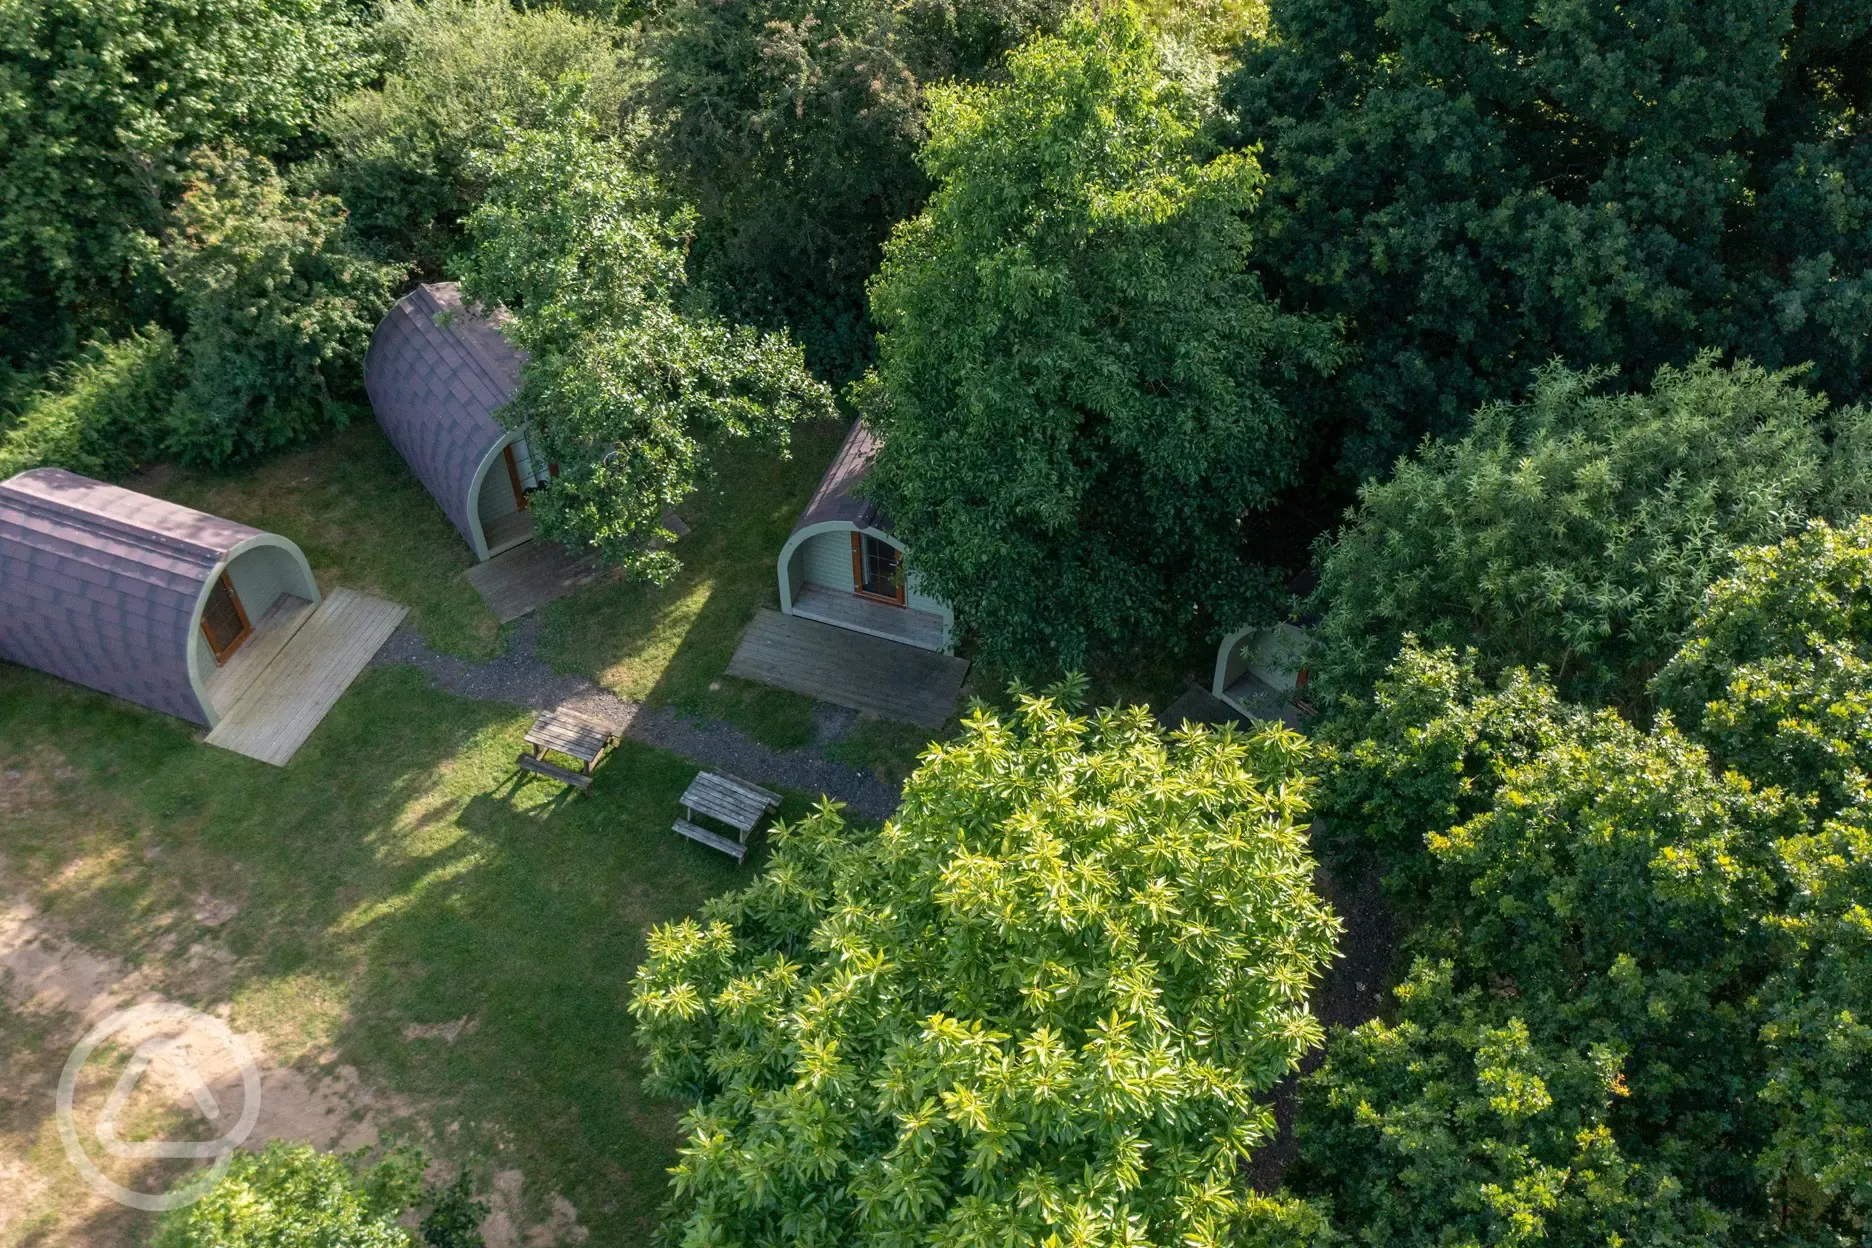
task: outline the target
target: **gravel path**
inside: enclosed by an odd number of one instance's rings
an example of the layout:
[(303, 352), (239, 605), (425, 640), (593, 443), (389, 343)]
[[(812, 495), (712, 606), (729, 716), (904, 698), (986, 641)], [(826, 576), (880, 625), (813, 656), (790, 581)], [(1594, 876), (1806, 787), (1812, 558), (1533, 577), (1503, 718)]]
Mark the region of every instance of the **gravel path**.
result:
[[(584, 676), (555, 673), (537, 654), (539, 623), (537, 615), (527, 617), (514, 626), (506, 652), (487, 662), (473, 663), (434, 651), (415, 633), (399, 629), (371, 661), (373, 666), (400, 664), (417, 667), (428, 675), (432, 686), (462, 697), (541, 710), (563, 705), (611, 724), (625, 736), (668, 750), (703, 766), (718, 768), (752, 781), (830, 795), (866, 818), (882, 820), (894, 813), (901, 793), (868, 773), (829, 760), (810, 750), (775, 750), (726, 723), (691, 719), (666, 708), (653, 708), (611, 692)], [(826, 706), (815, 713), (818, 745), (837, 739), (855, 719), (855, 714)]]

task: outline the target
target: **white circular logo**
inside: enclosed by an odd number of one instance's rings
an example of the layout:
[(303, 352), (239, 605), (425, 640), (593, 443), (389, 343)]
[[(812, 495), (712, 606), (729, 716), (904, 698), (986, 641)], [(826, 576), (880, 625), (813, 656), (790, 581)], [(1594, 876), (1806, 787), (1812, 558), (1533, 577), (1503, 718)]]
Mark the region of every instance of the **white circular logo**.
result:
[[(244, 1042), (219, 1018), (177, 1004), (150, 1004), (119, 1011), (103, 1019), (82, 1038), (69, 1057), (57, 1088), (56, 1119), (65, 1152), (92, 1189), (128, 1207), (155, 1212), (183, 1207), (200, 1199), (228, 1171), (234, 1150), (251, 1134), (259, 1114), (261, 1082), (258, 1067)], [(98, 1114), (92, 1130), (100, 1153), (116, 1159), (213, 1159), (212, 1164), (169, 1193), (151, 1194), (128, 1189), (102, 1173), (81, 1139), (73, 1110), (79, 1073), (99, 1046), (120, 1035), (136, 1048)], [(184, 1094), (208, 1123), (220, 1123), (225, 1111), (214, 1089), (238, 1071), (243, 1100), (238, 1118), (224, 1134), (211, 1140), (124, 1140), (119, 1136), (117, 1120), (141, 1081), (153, 1073)]]

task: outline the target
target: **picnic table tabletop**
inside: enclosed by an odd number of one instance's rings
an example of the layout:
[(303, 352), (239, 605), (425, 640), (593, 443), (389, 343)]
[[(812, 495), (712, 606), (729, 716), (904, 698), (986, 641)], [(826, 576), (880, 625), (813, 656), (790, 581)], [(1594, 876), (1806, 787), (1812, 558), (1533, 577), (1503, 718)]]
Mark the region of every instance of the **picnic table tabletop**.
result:
[(541, 749), (549, 749), (579, 760), (588, 770), (606, 748), (617, 740), (618, 733), (609, 725), (590, 716), (563, 708), (555, 708), (539, 715), (524, 737), (525, 742), (533, 748), (536, 758)]
[(704, 771), (698, 774), (682, 795), (681, 804), (692, 813), (698, 812), (719, 820), (745, 833), (750, 832), (767, 812), (781, 804), (779, 795), (734, 777)]

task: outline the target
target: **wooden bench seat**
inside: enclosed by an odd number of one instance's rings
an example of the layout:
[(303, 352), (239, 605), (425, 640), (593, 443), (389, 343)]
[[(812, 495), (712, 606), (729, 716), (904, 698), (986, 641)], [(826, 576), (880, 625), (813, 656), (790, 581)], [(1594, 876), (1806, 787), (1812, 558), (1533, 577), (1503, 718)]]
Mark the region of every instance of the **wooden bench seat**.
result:
[(692, 840), (731, 856), (739, 863), (743, 861), (747, 852), (747, 846), (729, 838), (717, 834), (688, 821), (679, 819), (673, 825), (673, 830)]
[(589, 791), (592, 783), (592, 776), (555, 765), (527, 754), (522, 754), (517, 757), (516, 764), (520, 769), (557, 781), (577, 787), (582, 791)]

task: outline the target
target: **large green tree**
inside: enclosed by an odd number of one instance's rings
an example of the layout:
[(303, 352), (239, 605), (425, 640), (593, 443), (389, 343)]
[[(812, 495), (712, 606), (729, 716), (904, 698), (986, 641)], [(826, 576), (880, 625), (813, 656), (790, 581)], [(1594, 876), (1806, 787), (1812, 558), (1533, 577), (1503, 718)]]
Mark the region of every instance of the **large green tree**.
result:
[(695, 218), (688, 208), (671, 206), (654, 179), (636, 167), (618, 142), (603, 135), (573, 94), (562, 98), (545, 130), (511, 133), (481, 164), (489, 190), (468, 221), (474, 248), (464, 261), (463, 286), (470, 297), (511, 317), (505, 331), (527, 355), (521, 390), (502, 418), (528, 429), (532, 447), (560, 469), (532, 507), (541, 531), (651, 579), (664, 579), (678, 567), (662, 517), (691, 493), (707, 467), (707, 445), (720, 437), (759, 437), (784, 454), (793, 423), (832, 414), (832, 395), (806, 369), (802, 353), (783, 332), (766, 332), (722, 322), (687, 290), (684, 244)]
[(0, 7), (0, 354), (15, 361), (70, 352), (87, 335), (127, 330), (170, 311), (159, 240), (184, 186), (189, 158), (199, 148), (231, 141), (263, 155), (287, 151), (306, 136), (324, 110), (372, 72), (352, 6), (333, 0), (11, 0)]
[(1686, 645), (1659, 677), (1660, 699), (1709, 746), (1721, 763), (1800, 798), (1808, 827), (1778, 844), (1788, 902), (1764, 921), (1777, 949), (1777, 969), (1759, 995), (1770, 1075), (1762, 1097), (1777, 1110), (1777, 1129), (1762, 1166), (1792, 1190), (1817, 1190), (1852, 1210), (1862, 1232), (1872, 1226), (1872, 517), (1838, 529), (1820, 523), (1778, 547), (1745, 552), (1735, 576), (1713, 587), (1707, 607)]
[(1817, 382), (1840, 401), (1856, 401), (1872, 369), (1862, 331), (1872, 300), (1872, 157), (1863, 129), (1872, 92), (1872, 10), (1854, 0), (1574, 0), (1543, 5), (1516, 0), (1272, 0), (1273, 38), (1250, 51), (1227, 92), (1242, 144), (1257, 144), (1271, 178), (1256, 257), (1278, 295), (1296, 309), (1345, 318), (1362, 355), (1342, 387), (1321, 395), (1323, 416), (1343, 423), (1343, 467), (1357, 478), (1378, 474), (1426, 434), (1459, 435), (1479, 405), (1515, 395), (1556, 354), (1579, 366), (1613, 365), (1634, 382), (1713, 345), (1775, 369), (1815, 361)]
[(440, 276), (463, 241), (461, 224), (484, 190), (473, 159), (476, 152), (498, 147), (505, 126), (531, 130), (547, 123), (554, 90), (570, 79), (582, 85), (585, 107), (605, 133), (626, 129), (626, 101), (636, 69), (635, 54), (621, 31), (550, 7), (521, 9), (493, 0), (389, 0), (371, 31), (387, 60), (382, 81), (344, 97), (320, 124), (332, 147), (312, 160), (304, 175), (345, 202), (354, 233), (388, 259), (414, 264), (426, 276)]
[(1242, 524), (1295, 484), (1308, 437), (1289, 412), (1286, 396), (1328, 371), (1337, 356), (1329, 326), (1280, 313), (1244, 266), (1253, 241), (1245, 216), (1259, 197), (1261, 173), (1245, 154), (1206, 155), (1197, 99), (1163, 71), (1159, 46), (1133, 8), (1120, 4), (1071, 16), (1062, 35), (1036, 39), (1009, 56), (1009, 84), (932, 90), (930, 137), (921, 158), (938, 186), (922, 215), (898, 229), (871, 295), (882, 330), (878, 370), (859, 391), (866, 417), (885, 443), (870, 482), (930, 592), (951, 602), (988, 652), (1019, 667), (1078, 666), (1094, 648), (1179, 642), (1194, 622), (1230, 626), (1262, 601), (1270, 580)]
[(1065, 7), (1064, 0), (961, 0), (957, 3), (900, 5), (877, 0), (679, 0), (661, 8), (652, 24), (648, 50), (654, 73), (645, 99), (658, 124), (658, 145), (667, 173), (701, 209), (698, 264), (721, 290), (726, 309), (740, 316), (794, 325), (820, 369), (840, 374), (861, 367), (870, 350), (863, 291), (892, 225), (916, 212), (929, 188), (914, 156), (924, 131), (924, 84), (993, 74), (1004, 51), (1034, 30), (1051, 27)]
[(165, 247), (165, 270), (189, 326), (181, 341), (187, 382), (170, 422), (165, 449), (192, 463), (220, 466), (293, 444), (324, 428), (345, 423), (361, 393), (362, 362), (372, 333), (405, 269), (376, 262), (358, 253), (341, 203), (328, 195), (293, 195), (266, 158), (231, 149), (198, 153), (185, 174), (187, 180)]
[(1301, 1163), (1289, 1177), (1354, 1239), (1374, 1244), (1581, 1243), (1835, 1244), (1860, 1241), (1872, 1226), (1871, 976), (1872, 844), (1867, 778), (1872, 746), (1872, 517), (1838, 530), (1820, 521), (1774, 546), (1746, 550), (1708, 593), (1683, 645), (1655, 680), (1661, 713), (1649, 730), (1567, 702), (1519, 669), (1491, 687), (1470, 657), (1408, 645), (1377, 688), (1373, 709), (1330, 732), (1320, 806), (1339, 839), (1378, 858), (1412, 927), (1404, 948), (1414, 961), (1395, 1014), (1336, 1037), (1301, 1099)]
[(631, 1000), (652, 1086), (692, 1102), (663, 1242), (811, 1247), (925, 1244), (1223, 1245), (1246, 1193), (1240, 1163), (1273, 1129), (1263, 1095), (1319, 1037), (1305, 998), (1331, 953), (1336, 922), (1309, 886), (1303, 738), (1274, 727), (1250, 737), (1195, 728), (1167, 737), (1141, 707), (1076, 717), (1053, 698), (1024, 698), (1007, 719), (976, 713), (955, 742), (933, 747), (907, 786), (898, 816), (876, 832), (850, 828), (829, 803), (801, 823), (776, 829), (774, 856), (754, 884), (709, 903), (702, 918), (656, 929)]
[[(1574, 708), (1521, 671), (1491, 690), (1470, 661), (1409, 646), (1379, 689), (1389, 713), (1372, 718), (1368, 735), (1335, 751), (1321, 798), (1329, 826), (1390, 868), (1394, 896), (1411, 925), (1403, 948), (1412, 965), (1395, 1014), (1334, 1037), (1325, 1064), (1306, 1083), (1299, 1121), (1301, 1163), (1289, 1176), (1300, 1193), (1328, 1197), (1342, 1230), (1374, 1244), (1752, 1242), (1787, 1198), (1757, 1166), (1775, 1133), (1758, 1013), (1745, 1005), (1778, 968), (1766, 918), (1779, 910), (1781, 887), (1776, 845), (1803, 828), (1798, 802), (1713, 766), (1706, 751), (1667, 722), (1646, 733), (1609, 711)], [(1782, 1229), (1819, 1230), (1810, 1208)]]
[(1311, 668), (1328, 696), (1367, 694), (1409, 632), (1429, 646), (1474, 646), (1485, 672), (1543, 664), (1565, 697), (1643, 707), (1647, 682), (1676, 649), (1695, 617), (1705, 588), (1732, 568), (1735, 547), (1776, 540), (1797, 529), (1822, 496), (1828, 405), (1789, 377), (1745, 365), (1722, 369), (1705, 355), (1685, 369), (1663, 368), (1644, 393), (1620, 393), (1606, 377), (1552, 366), (1539, 372), (1526, 402), (1483, 407), (1466, 437), (1427, 444), (1387, 481), (1366, 485), (1342, 532), (1320, 548), (1319, 622)]

